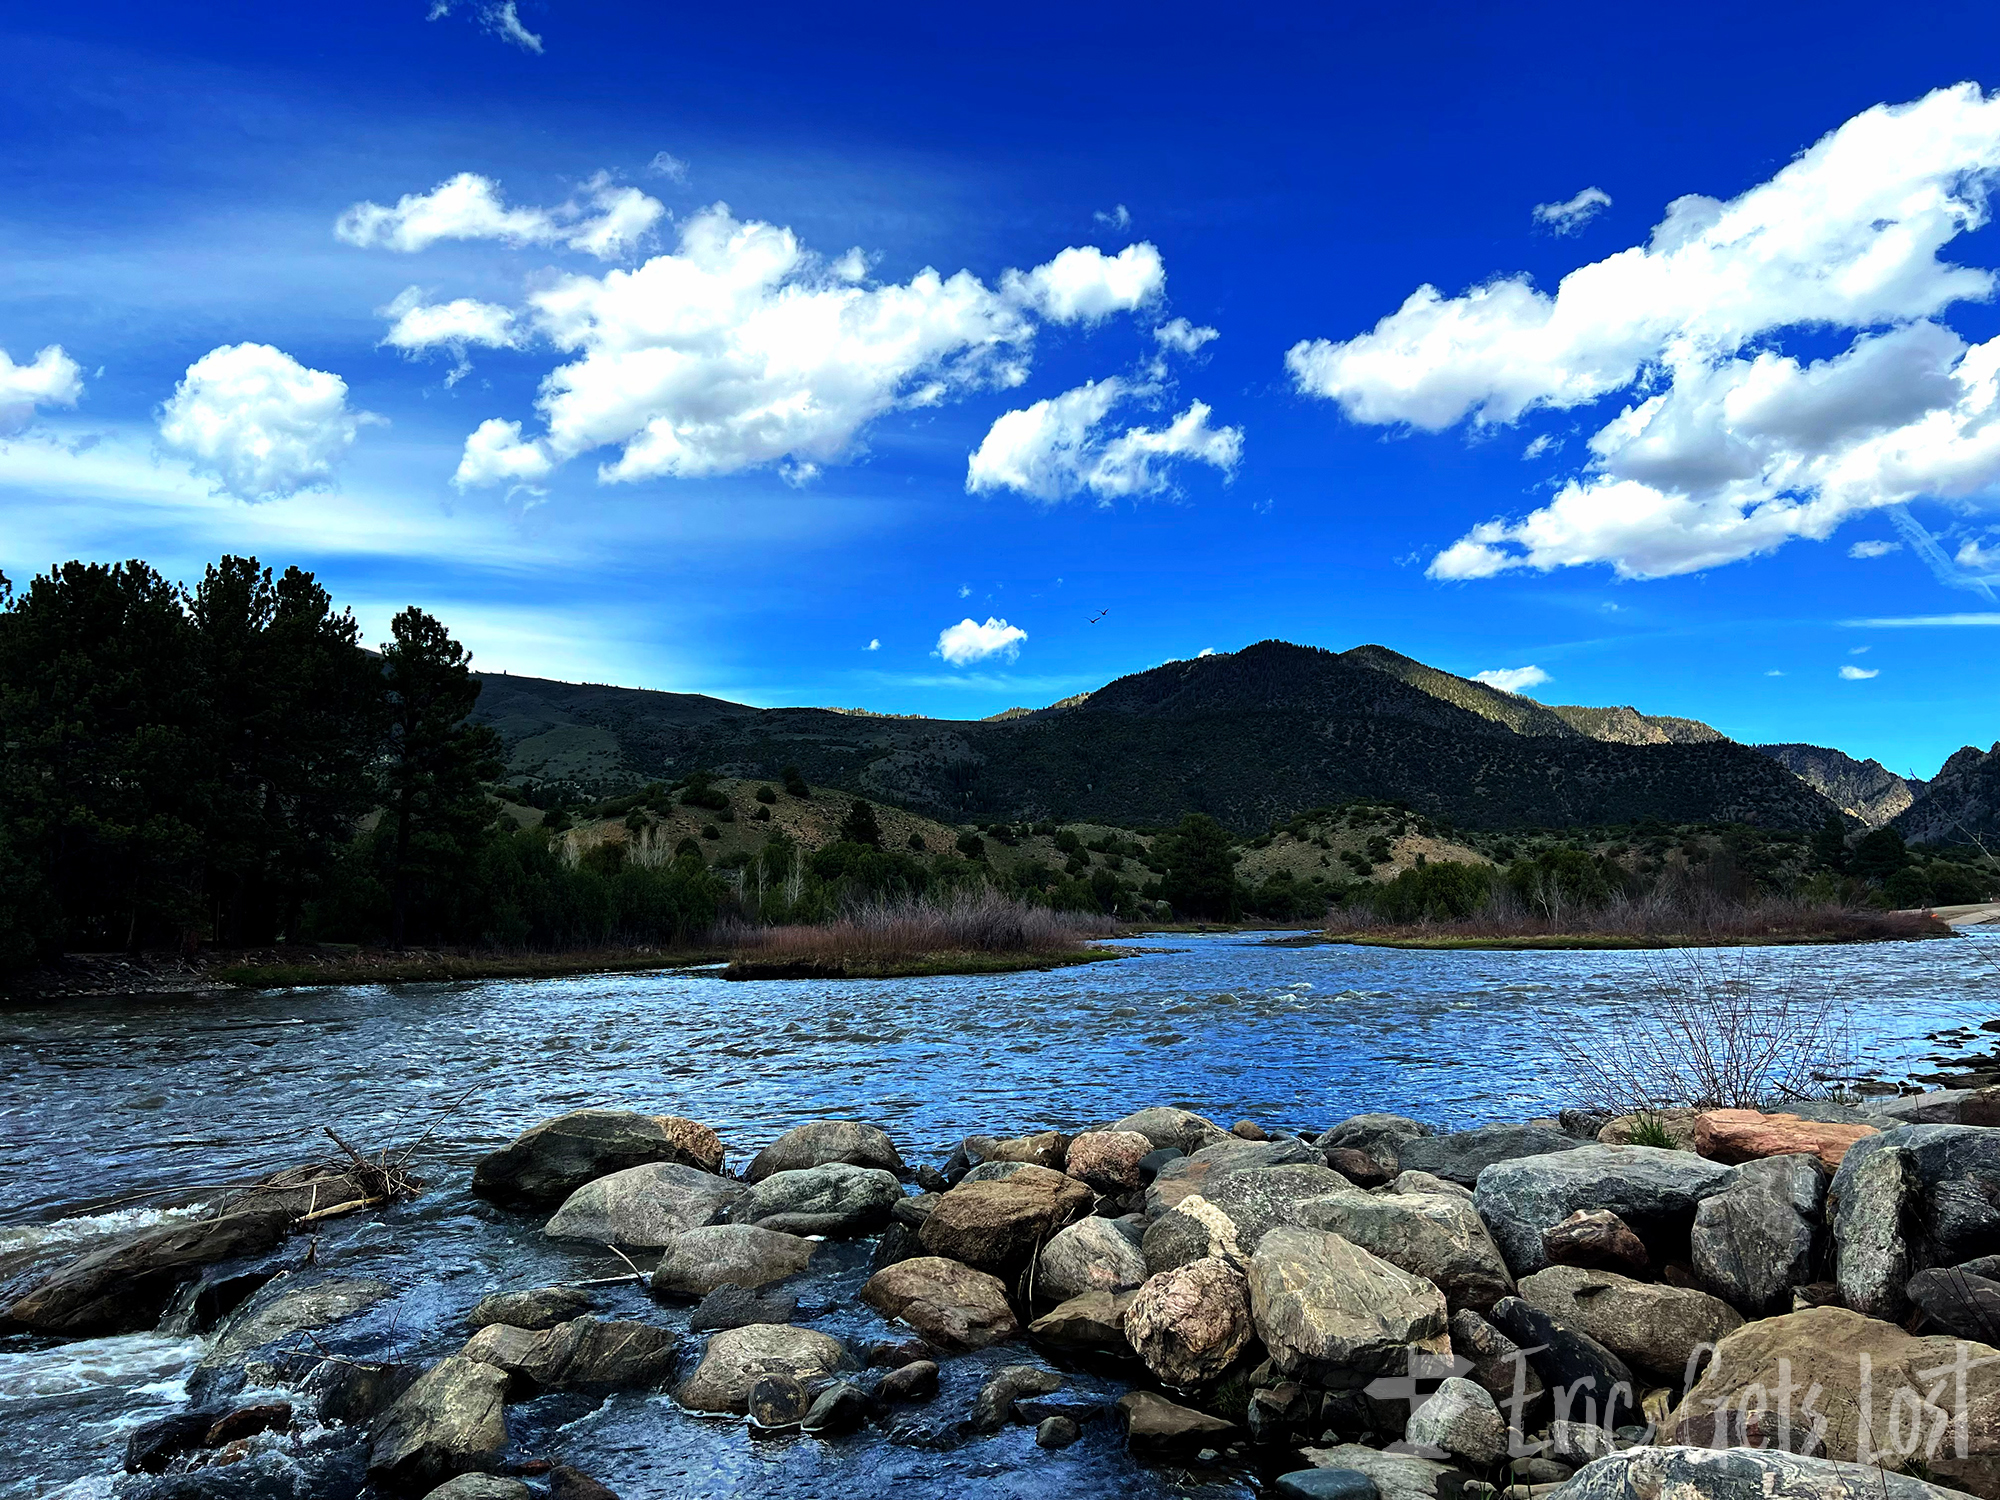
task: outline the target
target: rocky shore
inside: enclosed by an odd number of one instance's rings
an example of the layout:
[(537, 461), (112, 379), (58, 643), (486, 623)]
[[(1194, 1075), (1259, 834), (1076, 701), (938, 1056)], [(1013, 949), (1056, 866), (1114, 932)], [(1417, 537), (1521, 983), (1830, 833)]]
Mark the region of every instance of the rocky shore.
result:
[[(1952, 1090), (1866, 1101), (1616, 1119), (1579, 1113), (1445, 1134), (1400, 1115), (1366, 1114), (1300, 1131), (1155, 1106), (1080, 1133), (970, 1134), (940, 1163), (913, 1165), (885, 1131), (857, 1120), (812, 1120), (748, 1155), (699, 1121), (592, 1108), (536, 1124), (474, 1167), (470, 1190), (522, 1234), (618, 1258), (624, 1274), (501, 1286), (461, 1313), (451, 1353), (411, 1359), (393, 1333), (349, 1334), (398, 1289), (347, 1271), (317, 1238), (332, 1226), (394, 1219), (424, 1186), (392, 1157), (289, 1170), (214, 1206), (75, 1254), (4, 1267), (0, 1317), (10, 1338), (47, 1344), (170, 1328), (207, 1337), (186, 1410), (130, 1428), (118, 1500), (342, 1500), (366, 1494), (460, 1500), (605, 1500), (608, 1476), (565, 1463), (560, 1443), (521, 1440), (523, 1405), (559, 1392), (579, 1414), (619, 1393), (658, 1393), (647, 1421), (743, 1423), (752, 1436), (839, 1449), (867, 1439), (954, 1451), (1024, 1427), (1047, 1457), (1102, 1432), (1176, 1486), (1226, 1471), (1243, 1492), (1366, 1500), (1649, 1500), (1661, 1496), (2000, 1496), (2000, 1090)], [(850, 1295), (825, 1296), (834, 1264), (855, 1269)]]

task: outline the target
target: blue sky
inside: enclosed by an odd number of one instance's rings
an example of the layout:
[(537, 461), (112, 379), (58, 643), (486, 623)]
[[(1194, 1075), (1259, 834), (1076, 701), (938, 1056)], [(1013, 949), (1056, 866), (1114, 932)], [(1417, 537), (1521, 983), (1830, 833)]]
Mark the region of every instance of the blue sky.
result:
[(1829, 743), (1926, 776), (1958, 745), (2000, 738), (1988, 644), (2000, 640), (2000, 458), (1989, 194), (2000, 176), (2000, 25), (1975, 6), (1683, 7), (1626, 17), (1597, 6), (1266, 12), (1108, 5), (968, 13), (413, 0), (332, 8), (106, 6), (0, 11), (0, 265), (0, 567), (18, 582), (62, 558), (142, 556), (182, 578), (225, 550), (314, 568), (378, 637), (406, 602), (444, 616), (489, 668), (783, 702), (970, 717), (1058, 698), (1135, 669), (1274, 636), (1337, 648), (1374, 640), (1458, 673), (1506, 672), (1540, 698), (1700, 716), (1740, 739)]

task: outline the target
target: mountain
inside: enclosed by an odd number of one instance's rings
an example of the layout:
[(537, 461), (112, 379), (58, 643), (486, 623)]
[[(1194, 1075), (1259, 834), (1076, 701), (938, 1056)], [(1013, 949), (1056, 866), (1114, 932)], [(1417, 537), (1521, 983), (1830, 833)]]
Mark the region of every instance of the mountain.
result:
[(1922, 785), (1921, 794), (1891, 821), (1907, 842), (1958, 844), (1977, 842), (1993, 847), (2000, 844), (2000, 743), (1984, 753), (1971, 745), (1962, 748), (1946, 761), (1936, 777)]
[(1925, 782), (1896, 775), (1874, 759), (1857, 760), (1838, 750), (1807, 744), (1772, 744), (1753, 747), (1790, 770), (1843, 811), (1872, 829), (1888, 823), (1909, 808), (1924, 789)]
[(847, 789), (956, 822), (1044, 818), (1160, 826), (1200, 810), (1243, 832), (1308, 808), (1364, 799), (1399, 802), (1467, 828), (1612, 824), (1651, 818), (1805, 828), (1823, 821), (1830, 804), (1773, 760), (1715, 734), (1710, 740), (1598, 738), (1591, 724), (1622, 735), (1693, 721), (1648, 719), (1629, 710), (1581, 711), (1581, 726), (1559, 712), (1370, 645), (1342, 653), (1268, 640), (1235, 653), (1180, 661), (1128, 676), (1064, 704), (988, 721), (885, 718), (809, 708), (756, 709), (705, 697), (487, 675), (478, 714), (499, 729), (515, 774), (605, 788), (676, 777), (697, 766), (727, 775), (770, 777), (795, 764), (812, 783)]

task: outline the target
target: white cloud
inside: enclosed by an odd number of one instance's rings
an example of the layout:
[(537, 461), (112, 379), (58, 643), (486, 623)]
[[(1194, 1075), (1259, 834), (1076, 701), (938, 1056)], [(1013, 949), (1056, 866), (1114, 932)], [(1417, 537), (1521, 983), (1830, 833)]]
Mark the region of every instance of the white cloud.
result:
[(1879, 540), (1864, 540), (1853, 544), (1849, 549), (1848, 556), (1853, 559), (1866, 560), (1878, 558), (1892, 554), (1901, 550), (1903, 544)]
[(1559, 235), (1568, 235), (1576, 232), (1612, 203), (1610, 195), (1592, 185), (1583, 189), (1568, 200), (1534, 205), (1532, 213), (1535, 220)]
[(648, 170), (654, 174), (663, 176), (678, 184), (684, 184), (688, 181), (689, 163), (667, 151), (659, 151), (648, 164)]
[(2000, 567), (2000, 547), (1994, 548), (1983, 547), (1977, 540), (1970, 539), (1963, 543), (1953, 559), (1961, 569), (1990, 571)]
[(1096, 223), (1121, 231), (1128, 230), (1132, 222), (1132, 217), (1126, 205), (1121, 203), (1116, 205), (1112, 211), (1096, 211), (1093, 216)]
[(404, 194), (393, 207), (366, 201), (352, 206), (335, 222), (335, 235), (343, 241), (362, 248), (385, 248), (405, 253), (417, 253), (442, 240), (495, 240), (512, 245), (564, 246), (605, 260), (624, 258), (636, 252), (667, 213), (663, 204), (633, 187), (618, 187), (602, 172), (583, 184), (584, 202), (570, 201), (551, 209), (507, 205), (496, 180), (466, 171), (451, 177), (426, 194)]
[[(1626, 577), (1669, 576), (1736, 561), (1798, 538), (1825, 539), (1849, 516), (1919, 497), (1968, 498), (2000, 480), (2000, 341), (1972, 347), (1934, 319), (1954, 303), (1988, 296), (1993, 273), (1940, 260), (1945, 244), (1988, 221), (1988, 192), (2000, 168), (2000, 98), (1968, 84), (1855, 116), (1759, 186), (1726, 203), (1693, 195), (1674, 201), (1648, 242), (1571, 272), (1551, 297), (1517, 276), (1448, 299), (1428, 285), (1357, 339), (1298, 343), (1287, 358), (1300, 389), (1335, 400), (1356, 421), (1427, 428), (1508, 422), (1537, 407), (1572, 407), (1630, 387), (1633, 402), (1590, 439), (1590, 458), (1547, 505), (1520, 519), (1480, 524), (1433, 560), (1434, 577), (1486, 577), (1505, 570), (1608, 563)], [(1808, 365), (1771, 347), (1779, 333), (1800, 329), (1847, 331), (1848, 347)]]
[(1194, 325), (1185, 317), (1177, 317), (1153, 329), (1153, 336), (1162, 349), (1192, 356), (1208, 343), (1219, 337), (1219, 331), (1212, 327)]
[(1213, 656), (1217, 654), (1216, 648), (1211, 647), (1207, 647), (1198, 652), (1198, 658), (1204, 658)]
[(454, 357), (454, 367), (447, 378), (447, 385), (453, 385), (471, 369), (465, 353), (469, 347), (520, 348), (521, 339), (512, 309), (463, 297), (444, 303), (426, 303), (421, 288), (410, 287), (377, 313), (394, 320), (381, 345), (400, 349), (413, 357), (433, 349), (443, 349)]
[(963, 666), (996, 658), (1008, 661), (1016, 660), (1021, 642), (1027, 640), (1027, 631), (990, 616), (983, 625), (968, 617), (942, 631), (939, 635), (935, 653), (950, 665)]
[[(480, 25), (495, 35), (529, 52), (540, 55), (544, 50), (542, 38), (526, 29), (518, 16), (518, 0), (485, 0), (472, 6), (472, 13)], [(454, 0), (433, 0), (426, 19), (434, 21), (447, 17), (453, 12)]]
[(1156, 300), (1165, 290), (1165, 273), (1161, 254), (1151, 243), (1143, 242), (1129, 245), (1113, 257), (1092, 246), (1066, 248), (1047, 263), (1028, 272), (1008, 271), (1002, 278), (1002, 289), (1009, 297), (1055, 323), (1096, 323), (1116, 313), (1133, 311)]
[[(1029, 272), (1008, 271), (998, 292), (964, 270), (946, 278), (928, 267), (901, 284), (870, 285), (865, 254), (856, 249), (830, 261), (804, 248), (789, 228), (737, 219), (720, 203), (683, 222), (677, 249), (627, 271), (559, 277), (529, 298), (537, 330), (574, 358), (545, 377), (537, 405), (547, 428), (538, 450), (555, 465), (597, 448), (619, 449), (597, 472), (602, 482), (713, 475), (776, 464), (796, 483), (852, 455), (867, 424), (893, 410), (934, 406), (973, 389), (1019, 385), (1037, 329), (1030, 305), (1061, 321), (1087, 321), (1155, 296), (1165, 279), (1152, 246), (1133, 247), (1116, 258), (1071, 249)], [(476, 484), (485, 466), (468, 461), (459, 472)]]
[(346, 407), (347, 384), (337, 375), (308, 368), (271, 345), (244, 343), (216, 348), (193, 363), (161, 409), (157, 431), (165, 444), (187, 456), (193, 469), (214, 478), (222, 490), (246, 501), (272, 500), (331, 484), (337, 467), (355, 441), (361, 425), (383, 419)]
[(1781, 669), (1770, 669), (1763, 674), (1767, 677), (1781, 677), (1786, 675)]
[(1551, 680), (1549, 675), (1537, 666), (1530, 665), (1517, 668), (1483, 670), (1472, 675), (1474, 680), (1511, 694), (1520, 694)]
[(968, 584), (961, 584), (958, 590), (958, 597), (963, 598), (969, 597), (971, 590)]
[(1522, 457), (1523, 461), (1531, 461), (1561, 446), (1560, 441), (1549, 434), (1542, 434), (1530, 441), (1523, 450)]
[(1854, 655), (1865, 654), (1873, 648), (1870, 646), (1865, 645), (1849, 648), (1849, 654)]
[(34, 419), (38, 407), (73, 407), (84, 391), (80, 367), (58, 344), (42, 348), (31, 363), (17, 366), (4, 350), (0, 350), (0, 437), (24, 431)]
[(1879, 669), (1866, 669), (1849, 664), (1840, 667), (1838, 675), (1842, 680), (1856, 681), (1872, 679), (1879, 676)]
[(2000, 613), (1956, 613), (1924, 616), (1871, 618), (1841, 621), (1844, 626), (1856, 628), (2000, 627)]
[(1105, 426), (1112, 410), (1125, 401), (1154, 393), (1151, 387), (1137, 387), (1114, 376), (1001, 415), (968, 462), (966, 489), (975, 494), (1009, 489), (1051, 503), (1087, 490), (1105, 503), (1116, 497), (1161, 493), (1170, 487), (1168, 467), (1177, 460), (1205, 462), (1231, 474), (1242, 453), (1241, 429), (1210, 426), (1211, 409), (1197, 400), (1162, 429), (1132, 426), (1113, 436)]
[(467, 438), (462, 456), (451, 482), (460, 490), (497, 484), (532, 485), (547, 477), (555, 466), (539, 442), (523, 442), (521, 422), (487, 419)]
[(881, 643), (879, 638), (873, 638), (864, 649), (871, 652), (879, 651), (881, 647)]

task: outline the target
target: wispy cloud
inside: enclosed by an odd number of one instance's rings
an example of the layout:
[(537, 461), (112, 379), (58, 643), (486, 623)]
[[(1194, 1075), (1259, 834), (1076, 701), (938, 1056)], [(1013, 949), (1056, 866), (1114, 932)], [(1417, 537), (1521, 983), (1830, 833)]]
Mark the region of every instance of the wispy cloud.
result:
[(1849, 681), (1858, 681), (1871, 679), (1880, 675), (1879, 669), (1865, 669), (1850, 664), (1840, 667), (1838, 674), (1841, 679)]
[(1848, 628), (1915, 628), (1938, 627), (2000, 627), (2000, 613), (1980, 612), (1913, 616), (1861, 618), (1841, 621), (1841, 626)]

